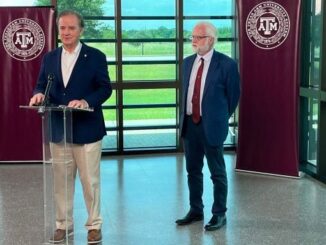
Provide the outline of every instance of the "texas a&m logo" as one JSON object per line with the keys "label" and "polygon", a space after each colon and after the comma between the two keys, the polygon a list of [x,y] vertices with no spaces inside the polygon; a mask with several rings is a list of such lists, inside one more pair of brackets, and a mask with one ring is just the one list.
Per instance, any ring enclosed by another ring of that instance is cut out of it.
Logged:
{"label": "texas a&m logo", "polygon": [[253,44],[258,47],[264,49],[272,49],[277,47],[281,45],[286,39],[289,33],[290,29],[290,21],[289,16],[287,12],[280,4],[270,1],[266,1],[261,3],[257,5],[252,9],[248,15],[246,22],[246,32],[248,37]]}
{"label": "texas a&m logo", "polygon": [[33,59],[40,55],[44,47],[45,43],[45,36],[43,31],[41,27],[37,23],[32,20],[25,18],[19,18],[21,19],[16,19],[9,23],[4,30],[2,37],[2,40],[4,48],[9,55],[15,59],[22,61],[28,61]]}

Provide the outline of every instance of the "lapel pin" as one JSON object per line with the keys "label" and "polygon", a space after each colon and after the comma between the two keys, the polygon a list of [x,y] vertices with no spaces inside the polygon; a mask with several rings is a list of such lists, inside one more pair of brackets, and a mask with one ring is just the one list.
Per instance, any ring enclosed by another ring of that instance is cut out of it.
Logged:
{"label": "lapel pin", "polygon": [[87,56],[87,54],[84,54],[85,59]]}

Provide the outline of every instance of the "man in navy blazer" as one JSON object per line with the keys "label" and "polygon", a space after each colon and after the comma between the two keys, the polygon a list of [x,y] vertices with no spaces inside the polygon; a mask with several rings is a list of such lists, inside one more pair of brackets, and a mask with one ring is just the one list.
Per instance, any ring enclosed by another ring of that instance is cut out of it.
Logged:
{"label": "man in navy blazer", "polygon": [[[45,93],[48,82],[52,81],[48,100],[51,105],[63,105],[74,108],[93,108],[94,112],[74,111],[73,116],[71,151],[71,162],[62,165],[62,152],[64,151],[62,118],[60,112],[53,112],[51,119],[52,126],[51,153],[53,160],[54,190],[56,209],[56,229],[49,241],[53,243],[63,242],[67,237],[73,234],[73,201],[75,180],[77,169],[82,184],[85,202],[88,213],[88,218],[85,225],[88,231],[88,243],[97,243],[101,241],[102,237],[101,231],[102,221],[100,214],[100,164],[102,139],[106,132],[103,114],[101,105],[109,98],[112,93],[105,54],[80,42],[80,38],[84,29],[84,22],[82,16],[74,11],[64,11],[58,14],[57,23],[62,46],[46,54],[43,58],[37,83],[29,105],[39,105],[44,101]],[[64,183],[67,178],[67,186]],[[67,187],[67,196],[65,191]]]}
{"label": "man in navy blazer", "polygon": [[177,225],[185,225],[204,219],[203,210],[204,206],[202,201],[203,187],[203,176],[202,172],[204,155],[206,157],[213,184],[214,200],[211,211],[213,215],[209,222],[205,226],[205,230],[210,231],[218,229],[226,224],[227,178],[223,153],[223,144],[228,134],[228,123],[229,119],[234,112],[237,106],[240,94],[240,82],[238,68],[236,62],[227,56],[214,50],[214,45],[217,39],[217,30],[210,22],[200,22],[195,26],[191,37],[193,49],[197,53],[184,59],[183,66],[182,96],[181,100],[180,119],[180,133],[183,138],[185,151],[186,165],[188,176],[188,181],[190,208],[186,216],[176,221]]}

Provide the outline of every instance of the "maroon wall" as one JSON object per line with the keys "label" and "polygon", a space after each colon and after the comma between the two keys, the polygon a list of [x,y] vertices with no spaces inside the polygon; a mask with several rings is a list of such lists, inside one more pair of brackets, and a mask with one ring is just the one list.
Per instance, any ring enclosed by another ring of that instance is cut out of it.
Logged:
{"label": "maroon wall", "polygon": [[236,169],[250,171],[293,176],[298,176],[298,112],[299,90],[299,78],[300,22],[300,16],[301,0],[293,0],[261,1],[257,0],[237,0],[239,23],[240,65],[242,88],[239,111],[239,133]]}
{"label": "maroon wall", "polygon": [[1,65],[0,82],[0,161],[42,161],[42,155],[41,120],[35,111],[20,109],[19,105],[28,105],[38,74],[42,57],[44,53],[54,48],[55,44],[55,38],[54,34],[55,26],[55,20],[54,9],[49,7],[0,7],[0,30],[1,34],[0,55]]}

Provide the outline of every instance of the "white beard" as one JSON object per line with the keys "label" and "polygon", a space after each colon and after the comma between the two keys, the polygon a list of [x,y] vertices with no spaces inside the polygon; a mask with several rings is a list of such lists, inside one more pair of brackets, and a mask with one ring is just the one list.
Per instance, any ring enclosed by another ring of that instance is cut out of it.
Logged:
{"label": "white beard", "polygon": [[211,48],[208,43],[207,41],[205,44],[206,45],[204,45],[200,47],[197,46],[197,47],[192,46],[193,52],[199,54],[199,55],[203,55],[210,51],[211,49]]}

